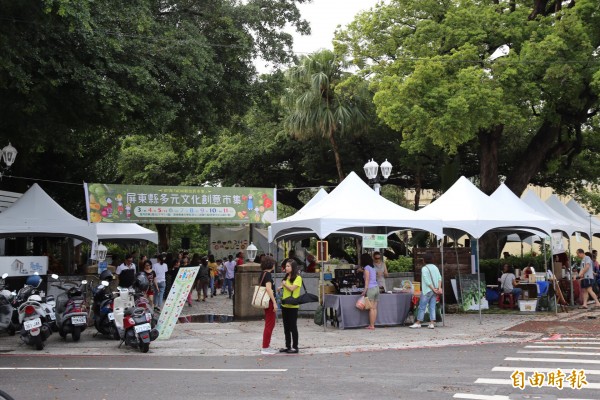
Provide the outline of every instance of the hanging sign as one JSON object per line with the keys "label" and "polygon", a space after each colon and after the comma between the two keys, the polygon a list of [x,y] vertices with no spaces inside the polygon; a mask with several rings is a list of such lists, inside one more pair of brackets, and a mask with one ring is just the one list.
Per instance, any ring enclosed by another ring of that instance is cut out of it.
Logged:
{"label": "hanging sign", "polygon": [[188,295],[192,290],[195,278],[199,270],[199,267],[183,267],[178,270],[176,279],[163,306],[157,325],[157,329],[159,333],[158,339],[163,340],[169,339],[185,304]]}
{"label": "hanging sign", "polygon": [[368,234],[363,236],[363,248],[388,248],[387,239],[387,235],[383,234]]}
{"label": "hanging sign", "polygon": [[195,223],[213,224],[217,223],[230,224],[265,223],[270,224],[276,220],[276,193],[274,188],[210,187],[163,186],[137,185],[120,185],[93,183],[84,185],[88,222],[122,222],[172,224]]}

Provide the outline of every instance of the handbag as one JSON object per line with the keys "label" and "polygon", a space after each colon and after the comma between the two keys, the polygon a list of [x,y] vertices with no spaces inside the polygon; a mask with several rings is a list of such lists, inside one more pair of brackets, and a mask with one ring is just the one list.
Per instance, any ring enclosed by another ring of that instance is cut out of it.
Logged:
{"label": "handbag", "polygon": [[290,296],[286,298],[281,301],[282,304],[291,305],[297,305],[314,302],[318,302],[319,300],[318,296],[307,292],[304,282],[302,282],[302,286],[304,290],[303,294],[296,298]]}
{"label": "handbag", "polygon": [[357,300],[356,305],[356,307],[360,310],[370,310],[372,307],[372,305],[370,301],[367,297],[363,296],[362,296]]}
{"label": "handbag", "polygon": [[267,309],[269,306],[269,302],[270,298],[266,290],[266,287],[262,285],[264,278],[266,274],[264,272],[259,285],[254,286],[254,291],[252,299],[251,306],[256,308]]}

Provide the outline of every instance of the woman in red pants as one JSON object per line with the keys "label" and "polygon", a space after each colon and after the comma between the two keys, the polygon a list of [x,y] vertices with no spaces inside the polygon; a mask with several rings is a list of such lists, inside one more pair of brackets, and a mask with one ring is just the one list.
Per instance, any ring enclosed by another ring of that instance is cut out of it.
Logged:
{"label": "woman in red pants", "polygon": [[261,354],[266,355],[272,355],[278,353],[278,351],[271,348],[270,345],[272,333],[275,325],[277,303],[274,294],[274,281],[272,275],[276,263],[272,256],[264,256],[261,262],[261,267],[262,273],[259,282],[261,286],[265,286],[268,295],[270,299],[268,308],[264,309],[265,317],[265,324],[263,332],[263,338]]}

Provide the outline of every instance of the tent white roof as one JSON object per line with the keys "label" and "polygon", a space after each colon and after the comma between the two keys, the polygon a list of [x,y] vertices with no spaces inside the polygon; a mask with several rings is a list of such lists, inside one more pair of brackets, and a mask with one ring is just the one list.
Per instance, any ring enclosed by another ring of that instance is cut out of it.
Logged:
{"label": "tent white roof", "polygon": [[158,233],[134,223],[94,223],[99,241],[100,240],[142,240],[151,242],[157,244],[158,242]]}
{"label": "tent white roof", "polygon": [[578,203],[574,199],[570,199],[566,204],[566,207],[576,214],[583,218],[587,220],[591,220],[592,225],[599,229],[600,225],[600,221],[590,213],[587,211]]}
{"label": "tent white roof", "polygon": [[421,217],[440,218],[443,224],[445,233],[465,232],[475,238],[479,238],[488,231],[496,229],[533,230],[539,231],[549,235],[551,231],[549,219],[543,216],[517,209],[510,208],[486,195],[482,192],[466,178],[462,176],[457,182],[435,201],[417,212]]}
{"label": "tent white roof", "polygon": [[557,212],[542,200],[531,190],[527,190],[521,200],[539,213],[551,219],[552,223],[552,229],[555,230],[564,232],[568,237],[572,236],[575,232],[586,232],[581,230],[582,228],[575,223],[568,220],[561,214]]}
{"label": "tent white roof", "polygon": [[577,231],[582,233],[585,237],[589,239],[590,231],[592,235],[600,233],[600,227],[590,226],[590,221],[583,218],[576,214],[572,211],[564,204],[560,200],[557,196],[553,194],[545,201],[547,205],[572,223],[577,225],[578,228]]}
{"label": "tent white roof", "polygon": [[274,222],[271,226],[270,240],[272,241],[295,232],[310,232],[315,234],[320,238],[324,238],[333,233],[341,233],[356,234],[361,232],[368,233],[373,233],[374,229],[391,232],[402,229],[426,230],[438,235],[442,235],[442,228],[441,221],[437,218],[419,217],[416,212],[402,207],[386,199],[375,192],[355,173],[351,172],[333,191],[317,203],[305,210],[304,206],[302,214],[292,216],[283,220]]}
{"label": "tent white roof", "polygon": [[65,210],[48,195],[36,182],[29,190],[25,193],[11,206],[0,214],[0,237],[21,236],[60,236],[73,237],[85,241],[97,241],[96,228],[86,221],[76,218]]}

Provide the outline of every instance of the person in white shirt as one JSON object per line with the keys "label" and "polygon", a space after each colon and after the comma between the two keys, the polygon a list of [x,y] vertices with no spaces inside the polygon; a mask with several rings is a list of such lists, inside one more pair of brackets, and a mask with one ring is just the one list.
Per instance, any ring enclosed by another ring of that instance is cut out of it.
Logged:
{"label": "person in white shirt", "polygon": [[155,306],[160,309],[161,309],[164,303],[165,290],[166,286],[166,273],[168,269],[168,266],[164,259],[163,255],[157,255],[157,263],[153,264],[152,268],[156,275],[156,283],[158,287],[158,293],[155,300]]}
{"label": "person in white shirt", "polygon": [[225,269],[225,286],[227,287],[228,295],[230,299],[232,298],[234,281],[235,272],[235,268],[237,264],[236,260],[234,260],[232,255],[229,254],[228,261],[224,263]]}
{"label": "person in white shirt", "polygon": [[125,257],[125,261],[116,268],[116,273],[119,278],[119,286],[126,288],[132,286],[135,279],[136,267],[133,262],[133,258],[129,253]]}

